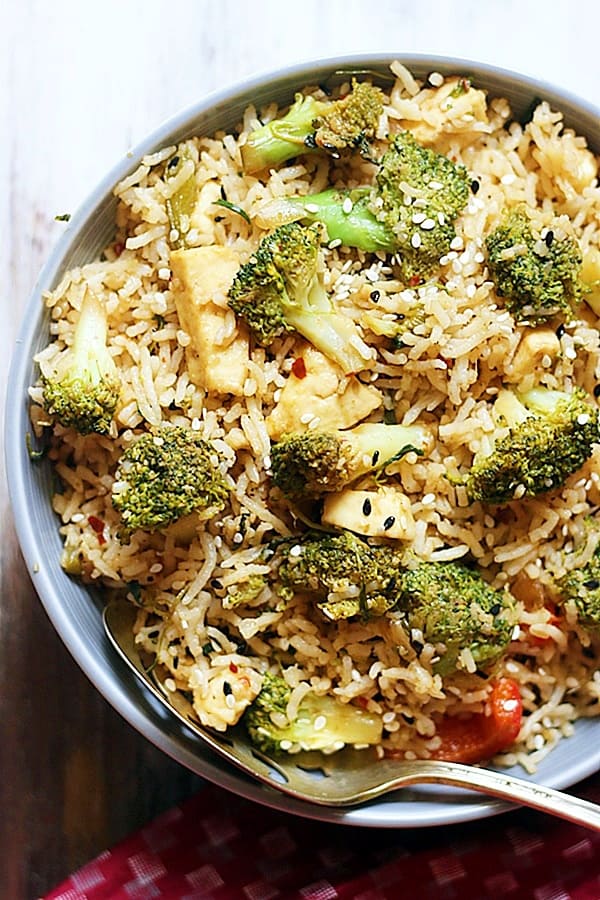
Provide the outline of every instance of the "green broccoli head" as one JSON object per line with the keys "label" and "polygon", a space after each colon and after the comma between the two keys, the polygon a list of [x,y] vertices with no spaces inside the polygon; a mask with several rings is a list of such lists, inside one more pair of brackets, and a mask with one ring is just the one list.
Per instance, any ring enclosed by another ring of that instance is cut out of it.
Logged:
{"label": "green broccoli head", "polygon": [[582,255],[579,245],[575,238],[567,235],[559,224],[540,233],[534,227],[524,207],[520,206],[507,212],[502,223],[486,240],[489,268],[499,297],[504,298],[505,304],[517,321],[540,322],[558,314],[570,316],[573,306],[580,300],[583,290],[581,279]]}
{"label": "green broccoli head", "polygon": [[500,503],[529,496],[534,496],[562,486],[568,477],[579,469],[592,454],[594,444],[600,440],[598,411],[587,402],[584,392],[578,389],[571,394],[539,388],[519,394],[506,389],[498,395],[494,409],[499,428],[509,430],[496,440],[491,454],[477,454],[465,482],[470,499],[491,503]]}
{"label": "green broccoli head", "polygon": [[396,580],[401,563],[401,556],[388,546],[371,546],[350,532],[332,534],[325,532],[308,532],[300,537],[289,539],[279,544],[273,563],[278,589],[284,596],[298,592],[314,595],[318,607],[328,619],[335,621],[359,615],[366,616],[383,614],[393,607],[397,599]]}
{"label": "green broccoli head", "polygon": [[229,491],[224,479],[216,464],[216,453],[210,444],[193,431],[179,426],[163,426],[139,437],[125,450],[119,462],[112,491],[112,503],[121,515],[125,534],[136,529],[151,531],[162,529],[184,516],[195,512],[203,518],[209,518],[224,507]]}
{"label": "green broccoli head", "polygon": [[229,306],[244,319],[260,343],[268,345],[277,337],[287,332],[297,331],[323,353],[338,364],[346,374],[364,369],[374,354],[364,342],[354,321],[335,308],[322,285],[319,274],[319,250],[324,227],[319,223],[305,225],[298,222],[290,222],[277,228],[263,239],[254,255],[238,272],[229,291]]}
{"label": "green broccoli head", "polygon": [[382,161],[376,177],[377,188],[372,197],[371,210],[395,237],[396,251],[400,257],[400,269],[405,280],[415,277],[427,277],[439,267],[440,258],[450,250],[450,244],[456,235],[454,222],[467,204],[469,193],[469,177],[465,167],[452,162],[449,158],[419,144],[410,132],[405,131],[396,135]]}
{"label": "green broccoli head", "polygon": [[499,659],[509,643],[515,622],[514,601],[510,594],[493,590],[476,571],[457,563],[420,562],[415,568],[405,570],[399,579],[400,603],[403,620],[412,642],[419,649],[423,644],[444,645],[439,651],[439,659],[434,665],[434,671],[446,676],[459,668],[461,651],[469,649],[478,668],[486,669]]}
{"label": "green broccoli head", "polygon": [[383,96],[380,89],[367,82],[357,82],[353,80],[352,89],[346,96],[337,100],[318,100],[310,95],[297,94],[294,103],[285,115],[266,124],[251,132],[241,150],[242,161],[245,172],[252,173],[280,164],[301,153],[319,151],[327,153],[337,158],[344,152],[357,150],[364,155],[368,154],[371,141],[375,135],[380,117],[383,111]]}
{"label": "green broccoli head", "polygon": [[593,556],[586,565],[570,570],[561,578],[557,580],[558,595],[557,600],[560,605],[573,604],[576,609],[579,623],[584,627],[593,632],[600,633],[600,548],[598,548]]}
{"label": "green broccoli head", "polygon": [[64,426],[73,428],[82,434],[99,433],[103,434],[108,432],[119,400],[120,386],[117,368],[107,348],[108,325],[105,308],[89,288],[84,295],[74,333],[73,343],[61,356],[54,372],[42,378],[44,409]]}
{"label": "green broccoli head", "polygon": [[287,707],[292,691],[281,676],[266,672],[260,693],[243,715],[243,722],[253,745],[260,751],[268,755],[283,752],[296,752],[302,750],[332,751],[340,749],[345,745],[370,745],[380,743],[382,734],[382,718],[348,703],[343,703],[330,696],[318,696],[310,692],[302,700],[295,718],[284,725],[274,723],[272,716],[279,718],[286,715]]}
{"label": "green broccoli head", "polygon": [[412,450],[421,455],[427,442],[427,432],[420,426],[387,425],[383,423],[366,423],[349,430],[329,432],[310,430],[306,432],[285,434],[272,448],[271,455],[273,481],[285,495],[292,498],[317,497],[325,493],[340,490],[347,484],[363,475],[383,468]]}

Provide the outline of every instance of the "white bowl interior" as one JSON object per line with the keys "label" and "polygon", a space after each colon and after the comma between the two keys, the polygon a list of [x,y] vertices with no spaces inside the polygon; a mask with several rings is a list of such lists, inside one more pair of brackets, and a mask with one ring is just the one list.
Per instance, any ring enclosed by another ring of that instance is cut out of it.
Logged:
{"label": "white bowl interior", "polygon": [[[566,124],[587,137],[594,152],[600,152],[600,122],[598,110],[553,86],[475,62],[434,57],[381,54],[349,57],[301,64],[211,96],[163,125],[116,165],[72,219],[41,274],[30,301],[16,345],[8,385],[5,438],[9,487],[18,536],[32,580],[53,624],[79,665],[109,702],[135,727],[158,747],[191,770],[239,794],[269,806],[328,821],[377,827],[416,827],[464,821],[501,812],[509,806],[471,793],[439,788],[410,789],[352,810],[331,810],[298,802],[258,785],[207,751],[198,739],[157,703],[134,679],[109,646],[101,624],[101,600],[93,592],[65,574],[59,563],[61,548],[57,519],[51,509],[52,473],[47,462],[31,463],[24,438],[29,430],[27,388],[37,377],[31,357],[48,342],[48,321],[40,300],[41,292],[56,285],[66,270],[97,258],[112,236],[116,203],[111,188],[137,166],[143,155],[189,136],[234,128],[249,102],[258,107],[274,100],[281,104],[290,102],[295,91],[304,85],[344,80],[351,71],[368,69],[386,77],[391,60],[398,58],[419,78],[431,72],[470,74],[477,86],[510,100],[516,119],[523,115],[535,98],[545,99],[564,112]],[[600,768],[600,724],[585,719],[577,724],[575,737],[563,740],[542,763],[534,780],[562,789]],[[512,774],[524,777],[520,768]]]}

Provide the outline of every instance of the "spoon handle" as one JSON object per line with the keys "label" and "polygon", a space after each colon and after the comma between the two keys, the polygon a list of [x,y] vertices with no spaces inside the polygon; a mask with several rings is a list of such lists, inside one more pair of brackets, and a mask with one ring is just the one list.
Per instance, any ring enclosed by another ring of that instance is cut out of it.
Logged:
{"label": "spoon handle", "polygon": [[505,800],[537,809],[576,823],[600,832],[600,806],[591,802],[566,793],[492,770],[450,762],[436,761],[420,761],[413,764],[402,763],[403,772],[396,777],[392,777],[386,782],[385,791],[413,784],[434,783],[450,785],[476,791]]}

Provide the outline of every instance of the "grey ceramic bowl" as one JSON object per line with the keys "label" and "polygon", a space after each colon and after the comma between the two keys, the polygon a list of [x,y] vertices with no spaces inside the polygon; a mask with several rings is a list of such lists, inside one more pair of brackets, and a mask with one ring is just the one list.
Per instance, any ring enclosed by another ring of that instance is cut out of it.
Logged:
{"label": "grey ceramic bowl", "polygon": [[[600,153],[600,111],[557,88],[508,71],[470,61],[438,57],[379,54],[317,60],[258,77],[210,96],[160,127],[114,167],[70,222],[42,272],[33,293],[16,346],[9,379],[6,421],[6,449],[9,486],[18,535],[28,569],[47,613],[73,657],[102,694],[126,720],[163,751],[193,771],[238,794],[264,804],[309,817],[346,824],[379,827],[418,827],[454,823],[487,816],[509,809],[508,805],[467,792],[440,788],[410,789],[355,809],[331,810],[296,802],[251,781],[205,749],[197,738],[153,700],[114,654],[103,633],[100,601],[88,589],[65,575],[59,564],[61,548],[57,519],[50,507],[51,473],[48,465],[30,463],[24,436],[29,429],[27,389],[37,376],[31,357],[48,342],[48,320],[42,310],[41,291],[55,287],[65,270],[95,259],[112,236],[116,204],[111,188],[137,166],[143,155],[192,135],[233,128],[250,102],[259,107],[274,100],[282,104],[290,103],[296,90],[306,84],[339,81],[352,70],[366,69],[386,75],[393,59],[399,59],[420,78],[433,71],[467,74],[492,95],[508,97],[517,118],[527,110],[534,98],[543,98],[564,112],[566,123],[588,138],[592,150]],[[542,764],[533,780],[562,789],[600,769],[600,722],[585,720],[577,724],[575,736],[562,741]]]}

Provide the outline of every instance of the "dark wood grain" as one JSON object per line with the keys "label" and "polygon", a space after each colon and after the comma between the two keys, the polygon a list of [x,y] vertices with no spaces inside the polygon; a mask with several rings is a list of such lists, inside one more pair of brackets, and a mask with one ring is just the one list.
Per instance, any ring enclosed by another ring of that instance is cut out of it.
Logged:
{"label": "dark wood grain", "polygon": [[[3,543],[1,627],[3,639],[0,655],[0,810],[0,897],[6,900],[29,900],[46,892],[75,869],[199,787],[201,780],[162,754],[132,729],[105,701],[78,668],[53,629],[36,594],[20,556],[14,532],[7,523]],[[11,516],[6,509],[2,513],[4,523]]]}

